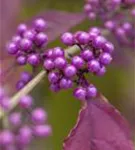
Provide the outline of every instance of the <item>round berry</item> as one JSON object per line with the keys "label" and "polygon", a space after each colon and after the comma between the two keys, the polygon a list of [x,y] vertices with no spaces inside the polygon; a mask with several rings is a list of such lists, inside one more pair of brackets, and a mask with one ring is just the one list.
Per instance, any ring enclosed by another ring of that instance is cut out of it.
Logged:
{"label": "round berry", "polygon": [[33,103],[33,98],[31,96],[27,95],[22,97],[21,98],[19,102],[20,107],[27,109],[31,107]]}
{"label": "round berry", "polygon": [[18,49],[17,45],[14,43],[12,42],[7,45],[7,49],[8,53],[13,55],[17,53]]}
{"label": "round berry", "polygon": [[111,55],[108,53],[102,53],[100,56],[100,61],[103,65],[107,65],[111,63],[112,59]]}
{"label": "round berry", "polygon": [[67,45],[68,46],[72,46],[75,42],[73,34],[69,32],[67,32],[63,34],[61,38],[63,43]]}
{"label": "round berry", "polygon": [[69,65],[64,69],[64,73],[66,77],[73,77],[75,74],[76,76],[77,70],[74,65]]}
{"label": "round berry", "polygon": [[26,38],[25,38],[21,40],[20,45],[22,50],[26,52],[30,51],[32,47],[32,43],[31,40],[30,40]]}
{"label": "round berry", "polygon": [[77,69],[81,69],[84,65],[84,60],[79,56],[74,56],[72,59],[72,63]]}
{"label": "round berry", "polygon": [[87,49],[85,51],[84,49],[81,53],[81,57],[86,61],[89,61],[93,59],[93,52],[88,49]]}
{"label": "round berry", "polygon": [[54,63],[51,59],[47,59],[45,60],[43,65],[45,69],[50,70],[54,69]]}
{"label": "round berry", "polygon": [[27,29],[27,28],[26,24],[20,24],[17,29],[18,34],[22,35]]}
{"label": "round berry", "polygon": [[39,55],[34,54],[30,54],[32,55],[29,55],[27,60],[30,65],[35,66],[39,65],[40,63],[40,59]]}
{"label": "round berry", "polygon": [[36,109],[32,111],[31,120],[32,118],[33,123],[38,124],[44,124],[47,119],[47,115],[45,111],[41,108],[36,108]]}
{"label": "round berry", "polygon": [[41,46],[47,43],[48,41],[48,36],[45,34],[41,32],[37,34],[35,38],[35,43],[39,46]]}
{"label": "round berry", "polygon": [[86,32],[82,32],[78,35],[77,40],[79,43],[80,44],[87,44],[89,41],[89,34]]}
{"label": "round berry", "polygon": [[54,64],[56,68],[61,69],[65,68],[66,64],[67,64],[66,60],[62,57],[58,57],[54,60]]}
{"label": "round berry", "polygon": [[83,101],[86,100],[86,90],[84,88],[80,87],[76,89],[75,88],[74,95],[77,99],[78,99]]}
{"label": "round berry", "polygon": [[21,65],[25,65],[27,61],[27,60],[26,56],[21,55],[16,58],[18,59],[16,59],[18,64]]}
{"label": "round berry", "polygon": [[37,19],[36,19],[34,23],[34,27],[36,31],[40,32],[45,31],[43,30],[47,28],[47,24],[44,19],[40,18],[39,18]]}
{"label": "round berry", "polygon": [[106,72],[106,67],[104,66],[102,66],[96,74],[96,75],[101,76],[103,76]]}
{"label": "round berry", "polygon": [[59,47],[55,47],[53,50],[53,54],[54,58],[59,57],[64,57],[64,50],[63,50]]}
{"label": "round berry", "polygon": [[90,98],[96,97],[97,93],[97,90],[95,86],[91,85],[90,84],[87,88],[87,97]]}
{"label": "round berry", "polygon": [[18,90],[22,89],[25,85],[25,82],[21,80],[19,80],[16,84],[16,89]]}
{"label": "round berry", "polygon": [[54,92],[58,92],[60,89],[59,84],[55,83],[56,84],[51,84],[50,86],[50,90]]}
{"label": "round berry", "polygon": [[59,79],[59,74],[56,72],[50,72],[48,75],[48,80],[52,83],[56,83]]}
{"label": "round berry", "polygon": [[32,79],[32,75],[28,72],[25,71],[21,73],[21,80],[25,82],[26,83],[27,83]]}
{"label": "round berry", "polygon": [[92,59],[94,60],[89,61],[88,64],[88,69],[89,71],[95,73],[93,72],[98,72],[100,68],[100,63],[96,60]]}

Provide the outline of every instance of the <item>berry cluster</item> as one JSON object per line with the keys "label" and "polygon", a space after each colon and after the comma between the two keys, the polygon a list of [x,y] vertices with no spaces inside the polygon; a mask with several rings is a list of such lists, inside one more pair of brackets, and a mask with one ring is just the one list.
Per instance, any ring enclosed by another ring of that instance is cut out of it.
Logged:
{"label": "berry cluster", "polygon": [[[20,111],[14,111],[9,114],[7,118],[7,124],[5,129],[3,125],[3,130],[0,131],[0,149],[5,150],[19,150],[17,149],[23,150],[27,149],[30,145],[32,141],[36,138],[45,138],[51,135],[51,128],[47,123],[47,113],[41,108],[33,108],[33,100],[31,96],[22,96],[19,102],[19,107]],[[1,96],[5,96],[2,94],[3,92],[2,90],[1,92]]]}
{"label": "berry cluster", "polygon": [[55,91],[56,92],[60,90],[61,89],[66,89],[71,88],[73,87],[73,83],[77,84],[77,87],[74,92],[74,96],[80,100],[85,100],[89,98],[94,97],[97,95],[97,90],[95,86],[91,84],[89,84],[85,77],[85,73],[93,73],[94,75],[101,76],[105,74],[106,70],[106,66],[110,64],[112,60],[112,56],[111,55],[114,49],[114,46],[102,36],[100,30],[97,28],[93,28],[88,32],[80,31],[73,34],[69,32],[64,33],[61,38],[63,43],[68,46],[70,46],[77,45],[80,49],[80,54],[75,56],[70,56],[70,60],[68,61],[65,57],[65,51],[59,47],[57,47],[53,49],[48,50],[44,55],[45,58],[44,63],[44,69],[48,71],[48,78],[51,84],[50,86],[51,90]]}
{"label": "berry cluster", "polygon": [[16,57],[16,62],[20,65],[26,65],[27,63],[34,67],[39,65],[41,61],[40,51],[41,53],[41,51],[46,45],[48,41],[48,39],[47,35],[43,32],[46,28],[47,26],[46,22],[42,19],[41,18],[34,21],[34,27],[30,29],[27,28],[26,24],[20,24],[17,29],[17,33],[7,45],[7,49],[8,53]]}
{"label": "berry cluster", "polygon": [[131,7],[132,7],[133,4],[135,4],[135,0],[86,0],[86,4],[84,6],[84,10],[89,18],[89,19],[93,20],[97,18],[98,17],[102,19],[103,20],[111,19],[111,18],[121,10],[121,8],[127,8],[127,9]]}
{"label": "berry cluster", "polygon": [[121,2],[123,1],[119,0],[103,0],[105,1],[101,0],[86,0],[86,4],[84,6],[84,10],[89,18],[89,19],[94,20],[98,17],[102,18],[100,19],[105,19],[109,18],[118,10],[119,10]]}
{"label": "berry cluster", "polygon": [[124,46],[124,47],[135,48],[135,24],[132,20],[130,21],[127,20],[127,22],[124,16],[122,19],[122,17],[118,19],[116,19],[116,18],[112,20],[109,20],[105,22],[105,26],[111,33],[112,34],[113,34],[119,43],[120,45]]}

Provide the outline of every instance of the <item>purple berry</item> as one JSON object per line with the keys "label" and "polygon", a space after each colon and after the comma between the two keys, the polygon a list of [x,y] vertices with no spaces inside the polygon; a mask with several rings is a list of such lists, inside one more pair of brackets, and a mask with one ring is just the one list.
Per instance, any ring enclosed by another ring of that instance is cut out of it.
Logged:
{"label": "purple berry", "polygon": [[26,72],[22,72],[21,75],[21,80],[25,82],[26,83],[27,83],[32,79],[32,75],[28,72],[24,71]]}
{"label": "purple berry", "polygon": [[21,40],[21,37],[18,35],[17,35],[12,38],[12,42],[16,44],[17,45],[19,45]]}
{"label": "purple berry", "polygon": [[81,57],[86,61],[89,61],[93,59],[93,52],[88,49],[87,49],[85,51],[84,49],[81,53]]}
{"label": "purple berry", "polygon": [[50,70],[54,69],[54,63],[51,59],[47,59],[45,60],[43,65],[46,70]]}
{"label": "purple berry", "polygon": [[97,93],[97,90],[95,86],[91,85],[90,84],[87,88],[87,97],[90,98],[96,97]]}
{"label": "purple berry", "polygon": [[24,38],[28,39],[32,41],[34,41],[36,33],[34,31],[30,30],[26,31],[24,34]]}
{"label": "purple berry", "polygon": [[8,130],[3,130],[3,132],[1,134],[1,144],[4,146],[13,144],[14,140],[14,136],[12,132]]}
{"label": "purple berry", "polygon": [[22,145],[26,145],[30,144],[30,143],[32,139],[32,130],[29,128],[31,127],[25,126],[21,128],[20,128],[18,137],[17,138],[17,142]]}
{"label": "purple berry", "polygon": [[102,36],[97,36],[93,42],[94,47],[99,48],[105,47],[104,46],[106,42],[106,39]]}
{"label": "purple berry", "polygon": [[95,73],[93,72],[98,72],[100,68],[100,63],[96,60],[92,60],[88,62],[88,69],[89,71]]}
{"label": "purple berry", "polygon": [[101,76],[103,76],[106,72],[106,67],[104,66],[102,66],[96,74],[96,75]]}
{"label": "purple berry", "polygon": [[34,126],[33,130],[33,134],[37,137],[47,137],[51,135],[52,131],[51,127],[48,125],[36,125],[38,126]]}
{"label": "purple berry", "polygon": [[20,24],[17,29],[18,34],[22,35],[27,29],[27,26],[24,24]]}
{"label": "purple berry", "polygon": [[21,55],[16,58],[18,59],[16,59],[18,64],[21,65],[25,65],[27,61],[27,60],[26,56]]}
{"label": "purple berry", "polygon": [[21,98],[19,102],[20,107],[27,109],[28,109],[32,106],[33,102],[33,98],[31,96],[27,95],[22,97]]}
{"label": "purple berry", "polygon": [[33,122],[33,123],[38,124],[44,124],[47,119],[47,115],[45,111],[41,108],[35,108],[37,109],[33,110],[31,117],[31,118]]}
{"label": "purple berry", "polygon": [[66,77],[73,77],[75,74],[76,76],[77,70],[75,67],[76,66],[70,65],[69,65],[64,69],[64,73]]}
{"label": "purple berry", "polygon": [[103,65],[107,65],[111,63],[112,59],[111,55],[108,53],[102,53],[100,56],[100,61]]}
{"label": "purple berry", "polygon": [[48,40],[48,36],[45,34],[41,32],[37,34],[35,38],[35,43],[39,46],[43,46],[41,45],[47,44]]}
{"label": "purple berry", "polygon": [[36,19],[34,23],[34,27],[36,31],[40,32],[45,31],[43,30],[47,28],[47,23],[43,20],[45,19],[40,18],[38,19]]}
{"label": "purple berry", "polygon": [[67,32],[63,34],[61,38],[62,42],[68,46],[70,46],[74,45],[75,42],[73,34],[69,32]]}
{"label": "purple berry", "polygon": [[105,52],[112,53],[114,50],[114,45],[112,43],[108,42],[107,41],[104,45],[103,49]]}
{"label": "purple berry", "polygon": [[59,57],[64,57],[64,50],[63,50],[59,47],[55,47],[53,50],[53,56],[54,58]]}
{"label": "purple berry", "polygon": [[78,99],[82,101],[86,100],[86,90],[84,88],[80,87],[76,89],[75,88],[74,95],[77,99]]}
{"label": "purple berry", "polygon": [[16,127],[21,125],[21,121],[22,123],[21,118],[21,114],[16,112],[11,114],[10,113],[9,120],[10,124]]}
{"label": "purple berry", "polygon": [[56,72],[50,72],[48,75],[48,79],[50,82],[51,83],[56,83],[59,79],[59,74]]}
{"label": "purple berry", "polygon": [[25,82],[21,80],[19,80],[16,84],[16,89],[18,90],[22,89],[25,85]]}
{"label": "purple berry", "polygon": [[17,45],[16,44],[12,42],[13,43],[9,43],[7,46],[7,49],[8,53],[13,55],[17,53],[18,49]]}
{"label": "purple berry", "polygon": [[72,59],[72,65],[73,65],[78,69],[80,69],[84,67],[84,60],[79,56],[74,56]]}
{"label": "purple berry", "polygon": [[32,43],[31,40],[30,40],[26,38],[22,39],[20,43],[21,49],[25,52],[29,52],[30,51],[32,47]]}
{"label": "purple berry", "polygon": [[54,64],[56,68],[61,69],[65,68],[67,63],[65,59],[62,57],[58,57],[54,60]]}
{"label": "purple berry", "polygon": [[82,32],[78,35],[77,40],[79,43],[80,44],[87,44],[89,41],[89,34],[86,32]]}
{"label": "purple berry", "polygon": [[61,89],[65,89],[72,88],[73,84],[72,80],[66,78],[62,78],[59,83]]}
{"label": "purple berry", "polygon": [[39,55],[35,54],[30,54],[32,55],[29,55],[27,60],[30,65],[35,66],[36,66],[40,64],[40,59]]}

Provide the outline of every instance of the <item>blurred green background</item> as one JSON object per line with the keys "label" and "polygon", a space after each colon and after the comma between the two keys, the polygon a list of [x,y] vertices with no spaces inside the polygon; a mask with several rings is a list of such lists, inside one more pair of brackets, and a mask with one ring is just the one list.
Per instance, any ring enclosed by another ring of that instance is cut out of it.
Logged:
{"label": "blurred green background", "polygon": [[[80,106],[80,102],[73,98],[72,94],[72,90],[66,91],[62,91],[59,93],[52,93],[49,89],[49,84],[46,78],[31,92],[38,106],[43,106],[46,110],[48,112],[48,116],[49,122],[52,126],[53,130],[53,135],[49,139],[36,141],[33,144],[31,150],[62,150],[62,143],[64,139],[68,134],[71,129],[75,124]],[[88,76],[91,82],[95,84],[98,88],[116,108],[120,110],[124,116],[128,119],[133,129],[135,122],[135,113],[134,90],[134,64],[128,65],[129,66],[114,63],[109,67],[105,76],[101,78],[94,77],[91,75]],[[22,4],[20,13],[17,21],[25,21],[41,12],[48,10],[61,10],[71,12],[79,12],[83,10],[84,0],[23,0],[23,4]],[[100,24],[99,21],[92,22],[88,20],[86,20],[79,25],[73,28],[72,31],[83,30],[87,30],[91,26]],[[60,42],[59,38],[53,42],[49,44],[49,47],[59,46],[63,46]],[[128,54],[131,51],[128,51],[126,56],[130,59],[134,59],[132,55]]]}

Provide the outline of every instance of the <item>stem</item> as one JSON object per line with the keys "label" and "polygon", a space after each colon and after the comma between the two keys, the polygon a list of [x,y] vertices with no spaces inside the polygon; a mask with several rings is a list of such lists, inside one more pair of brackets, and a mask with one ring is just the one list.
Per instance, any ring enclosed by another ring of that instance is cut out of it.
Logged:
{"label": "stem", "polygon": [[[47,72],[44,70],[43,70],[39,73],[38,74],[38,75],[32,80],[21,90],[12,97],[10,101],[10,108],[9,112],[10,111],[15,108],[18,104],[21,97],[28,94],[31,90],[32,91],[33,88],[43,79]],[[65,50],[65,54],[66,58],[69,58],[69,55],[72,55],[78,52],[79,51],[79,47],[77,46],[72,46]],[[3,112],[2,108],[0,108],[0,120],[4,115],[4,110]]]}

